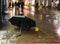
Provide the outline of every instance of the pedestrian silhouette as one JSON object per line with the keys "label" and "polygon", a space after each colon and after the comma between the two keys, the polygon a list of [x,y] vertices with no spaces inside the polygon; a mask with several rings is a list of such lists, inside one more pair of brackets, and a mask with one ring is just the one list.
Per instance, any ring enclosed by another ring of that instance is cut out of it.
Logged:
{"label": "pedestrian silhouette", "polygon": [[20,0],[17,2],[15,2],[15,5],[18,6],[19,11],[18,9],[19,12],[19,15],[23,15],[24,14],[23,11],[24,6],[24,2],[23,2]]}

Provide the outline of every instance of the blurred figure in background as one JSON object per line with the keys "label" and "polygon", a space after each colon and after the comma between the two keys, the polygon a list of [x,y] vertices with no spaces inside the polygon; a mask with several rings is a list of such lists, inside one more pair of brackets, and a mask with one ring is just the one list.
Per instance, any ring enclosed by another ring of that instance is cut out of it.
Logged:
{"label": "blurred figure in background", "polygon": [[23,8],[24,10],[24,2],[22,2],[22,0],[17,1],[19,2],[15,2],[15,4],[18,10],[18,15],[24,15]]}
{"label": "blurred figure in background", "polygon": [[12,9],[14,6],[14,4],[12,0],[10,0],[8,6],[8,8]]}

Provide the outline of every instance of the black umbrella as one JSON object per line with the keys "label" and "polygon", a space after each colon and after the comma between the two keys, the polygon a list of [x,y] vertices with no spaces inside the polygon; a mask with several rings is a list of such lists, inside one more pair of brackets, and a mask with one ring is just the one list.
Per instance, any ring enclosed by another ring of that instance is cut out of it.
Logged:
{"label": "black umbrella", "polygon": [[12,24],[19,27],[20,28],[20,32],[21,34],[21,29],[25,28],[25,29],[29,28],[36,27],[36,25],[35,21],[25,16],[14,16],[10,19],[9,20],[11,23]]}

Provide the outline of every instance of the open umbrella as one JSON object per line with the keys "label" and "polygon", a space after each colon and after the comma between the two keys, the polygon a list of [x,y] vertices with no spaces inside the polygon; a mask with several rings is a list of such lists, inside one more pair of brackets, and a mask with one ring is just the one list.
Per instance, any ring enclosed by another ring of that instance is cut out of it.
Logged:
{"label": "open umbrella", "polygon": [[19,27],[20,32],[21,34],[21,30],[25,28],[25,29],[29,28],[36,27],[36,25],[35,21],[25,16],[14,16],[8,20],[12,23],[10,24],[12,24]]}

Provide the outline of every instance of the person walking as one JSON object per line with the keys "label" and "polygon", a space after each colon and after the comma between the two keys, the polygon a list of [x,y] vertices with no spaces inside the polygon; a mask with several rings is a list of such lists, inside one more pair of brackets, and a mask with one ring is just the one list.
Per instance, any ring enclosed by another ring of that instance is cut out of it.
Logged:
{"label": "person walking", "polygon": [[24,6],[24,2],[22,2],[22,0],[17,1],[19,2],[15,2],[15,4],[18,8],[18,15],[23,15],[25,13],[23,12]]}

